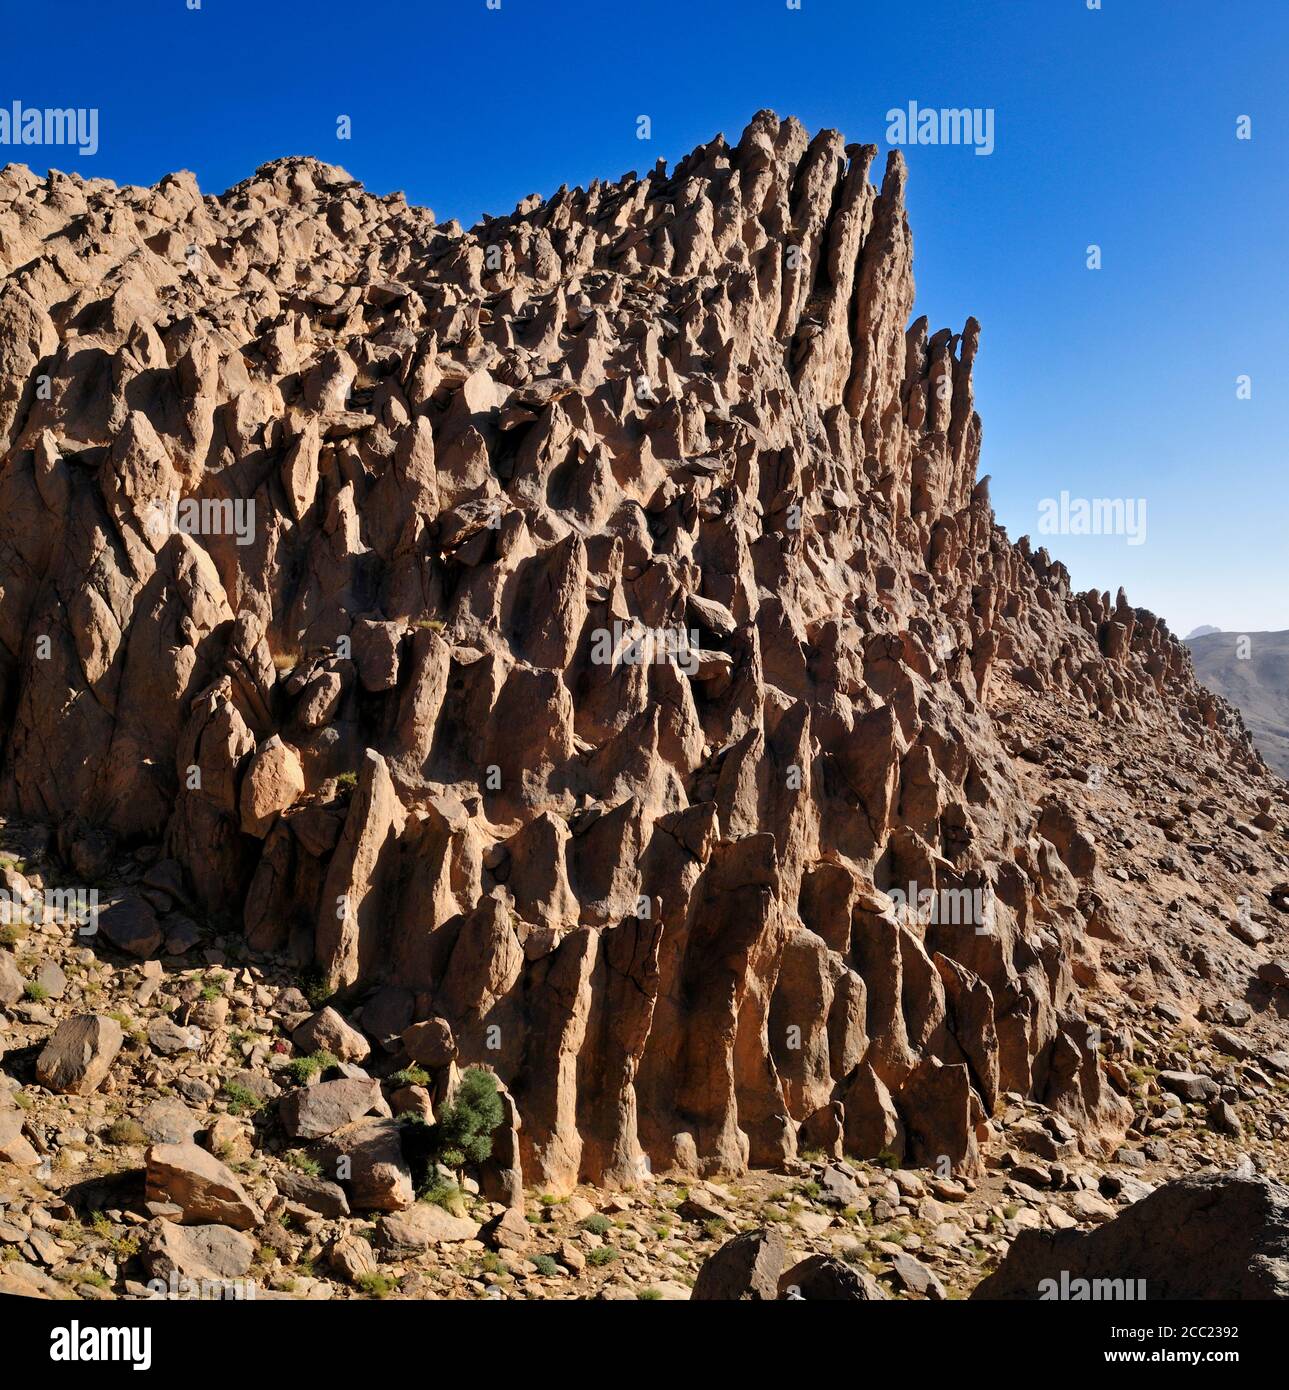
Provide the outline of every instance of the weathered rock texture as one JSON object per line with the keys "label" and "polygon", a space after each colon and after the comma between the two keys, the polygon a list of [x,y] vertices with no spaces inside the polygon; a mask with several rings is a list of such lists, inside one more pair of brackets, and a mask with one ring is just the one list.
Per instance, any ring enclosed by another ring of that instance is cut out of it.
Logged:
{"label": "weathered rock texture", "polygon": [[[1289,1299],[1289,1188],[1255,1175],[1213,1174],[1180,1179],[1163,1186],[1096,1231],[1024,1231],[1017,1237],[999,1269],[975,1288],[972,1298],[1020,1300],[1125,1297],[1153,1300],[1252,1299]],[[1107,1281],[1120,1281],[1120,1292],[1107,1292]],[[1131,1283],[1125,1296],[1122,1281]]]}
{"label": "weathered rock texture", "polygon": [[[147,190],[9,167],[0,175],[0,803],[15,814],[57,825],[62,856],[87,877],[117,850],[162,844],[185,876],[171,894],[196,914],[240,913],[250,945],[320,971],[342,1011],[390,1053],[421,1022],[442,1067],[490,1064],[508,1087],[524,1180],[550,1189],[635,1182],[645,1164],[709,1172],[779,1162],[802,1144],[978,1172],[985,1121],[1006,1091],[1046,1102],[1093,1148],[1122,1131],[1129,1109],[1108,1081],[1079,999],[1110,915],[1092,836],[1062,796],[1033,794],[994,717],[1004,697],[1055,698],[1087,726],[1172,739],[1179,753],[1264,775],[1235,714],[1195,684],[1186,651],[1154,616],[1102,593],[1073,593],[1063,567],[997,528],[977,466],[982,434],[971,387],[980,327],[930,332],[914,305],[901,156],[870,184],[874,149],[761,112],[733,147],[719,137],[674,167],[525,202],[467,232],[310,159],[279,160],[216,199],[180,173]],[[911,882],[984,909],[927,924],[885,892]],[[150,907],[145,931],[131,917],[126,950],[159,948]]]}

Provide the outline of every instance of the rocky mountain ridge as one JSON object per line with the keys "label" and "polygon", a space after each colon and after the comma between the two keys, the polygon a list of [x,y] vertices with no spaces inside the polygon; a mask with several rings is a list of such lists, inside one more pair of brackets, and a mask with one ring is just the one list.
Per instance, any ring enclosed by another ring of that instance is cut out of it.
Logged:
{"label": "rocky mountain ridge", "polygon": [[[1274,974],[1284,912],[1286,787],[1262,765],[1235,710],[1197,684],[1185,645],[1122,594],[1075,593],[1061,564],[997,527],[977,471],[982,433],[971,390],[980,326],[934,332],[913,313],[912,248],[898,151],[873,186],[874,149],[761,112],[733,146],[719,137],[675,166],[530,200],[468,231],[309,159],[278,160],[216,199],[180,173],[147,190],[8,166],[0,175],[0,801],[14,821],[51,827],[50,855],[74,884],[109,884],[96,947],[138,959],[231,948],[289,969],[374,1051],[373,1074],[425,1068],[432,1106],[466,1064],[489,1066],[504,1085],[509,1115],[500,1200],[591,1185],[632,1191],[659,1173],[712,1177],[792,1164],[803,1150],[982,1178],[1007,1104],[1039,1104],[1089,1158],[1114,1152],[1135,1120],[1130,1014],[1157,1005],[1183,1033],[1230,998],[1274,1054],[1283,992]],[[412,1205],[397,1181],[380,1200]]]}

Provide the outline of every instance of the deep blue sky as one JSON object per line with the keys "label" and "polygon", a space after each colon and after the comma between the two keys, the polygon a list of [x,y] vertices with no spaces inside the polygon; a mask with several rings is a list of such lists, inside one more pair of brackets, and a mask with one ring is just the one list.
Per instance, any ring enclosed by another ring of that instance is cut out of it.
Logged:
{"label": "deep blue sky", "polygon": [[[760,106],[884,146],[889,107],[993,107],[997,150],[985,159],[964,148],[908,148],[919,311],[956,328],[972,312],[984,325],[977,381],[995,509],[1011,533],[1037,535],[1039,499],[1060,494],[1147,499],[1147,543],[1063,535],[1046,540],[1081,586],[1126,587],[1132,600],[1163,613],[1181,634],[1203,622],[1238,631],[1289,627],[1286,305],[1289,0],[1105,0],[1096,12],[1083,0],[803,0],[800,11],[776,0],[506,0],[496,12],[479,0],[366,0],[366,4],[278,0],[132,0],[0,1],[0,104],[99,107],[101,150],[90,159],[62,150],[0,150],[42,172],[49,165],[141,184],[184,166],[216,193],[276,156],[306,152],[343,165],[379,194],[398,188],[444,217],[508,211],[521,196],[675,159],[720,130],[732,139]],[[1103,270],[1085,269],[1088,244],[1102,246]],[[1252,375],[1252,400],[1236,400],[1236,376]],[[1238,116],[1252,116],[1252,141],[1235,139]],[[351,116],[353,139],[336,140],[336,117]],[[652,117],[652,141],[636,140],[638,115]]]}

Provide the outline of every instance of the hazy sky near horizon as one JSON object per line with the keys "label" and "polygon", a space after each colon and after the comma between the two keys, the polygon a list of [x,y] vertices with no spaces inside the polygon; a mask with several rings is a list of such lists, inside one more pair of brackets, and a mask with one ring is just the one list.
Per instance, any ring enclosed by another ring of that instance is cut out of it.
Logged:
{"label": "hazy sky near horizon", "polygon": [[[1284,354],[1289,206],[1289,3],[1278,0],[1062,0],[802,0],[798,10],[781,0],[531,0],[338,3],[334,1],[140,0],[126,8],[87,0],[1,1],[0,106],[97,108],[99,150],[0,146],[0,158],[141,184],[189,167],[206,192],[219,192],[270,159],[301,152],[343,165],[377,194],[399,189],[445,218],[508,212],[521,197],[674,160],[721,130],[732,140],[762,106],[885,148],[892,108],[978,108],[994,122],[991,154],[962,145],[906,146],[918,297],[915,312],[958,330],[969,313],[983,323],[976,382],[995,511],[1012,536],[1028,534],[1069,566],[1076,587],[1126,588],[1131,601],[1161,613],[1182,636],[1201,623],[1236,631],[1289,629],[1289,461]],[[1043,501],[1144,498],[1132,535],[1039,534]],[[638,116],[650,116],[651,139],[637,139]],[[337,139],[339,116],[351,118],[352,139]],[[1236,139],[1240,117],[1249,117],[1252,139]],[[1087,268],[1091,245],[1100,247],[1101,270]]]}

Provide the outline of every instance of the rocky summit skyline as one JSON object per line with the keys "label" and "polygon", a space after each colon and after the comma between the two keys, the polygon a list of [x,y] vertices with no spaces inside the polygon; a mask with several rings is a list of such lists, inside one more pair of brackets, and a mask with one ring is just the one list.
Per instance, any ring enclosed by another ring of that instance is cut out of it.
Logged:
{"label": "rocky summit skyline", "polygon": [[[1006,535],[992,513],[974,385],[989,361],[980,323],[937,328],[915,310],[904,157],[765,111],[670,166],[533,198],[468,230],[309,157],[277,159],[217,197],[180,172],[147,189],[10,165],[0,172],[0,775],[7,919],[1,949],[0,1232],[4,1292],[137,1298],[181,1280],[308,1298],[741,1298],[1042,1297],[1040,1283],[1111,1261],[1110,1278],[1168,1280],[1177,1297],[1231,1294],[1229,1267],[1252,1270],[1244,1296],[1284,1296],[1289,1276],[1267,1225],[1283,1221],[1288,790],[1165,622],[1118,593],[1075,590],[1057,554]],[[1180,1231],[1195,1206],[1230,1203],[1233,1255],[1219,1266],[1134,1245],[1142,1199]]]}

